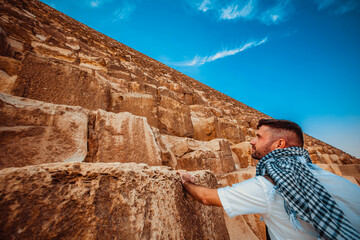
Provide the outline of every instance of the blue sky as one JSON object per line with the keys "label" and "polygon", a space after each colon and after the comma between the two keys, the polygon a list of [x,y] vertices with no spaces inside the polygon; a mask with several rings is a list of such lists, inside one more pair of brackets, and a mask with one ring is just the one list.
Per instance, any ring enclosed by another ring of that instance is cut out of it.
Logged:
{"label": "blue sky", "polygon": [[292,120],[300,124],[306,133],[360,158],[360,10],[360,0],[193,0],[42,0],[48,5],[140,52],[147,55],[272,117]]}

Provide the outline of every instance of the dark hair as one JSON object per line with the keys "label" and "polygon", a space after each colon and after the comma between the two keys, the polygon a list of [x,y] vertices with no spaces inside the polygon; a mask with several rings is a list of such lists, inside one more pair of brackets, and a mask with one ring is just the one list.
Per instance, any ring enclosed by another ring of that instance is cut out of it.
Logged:
{"label": "dark hair", "polygon": [[302,148],[304,144],[303,133],[301,127],[297,124],[293,122],[288,120],[268,119],[260,119],[257,127],[258,129],[262,126],[264,125],[269,127],[275,129],[287,130],[292,132],[296,134],[297,139]]}

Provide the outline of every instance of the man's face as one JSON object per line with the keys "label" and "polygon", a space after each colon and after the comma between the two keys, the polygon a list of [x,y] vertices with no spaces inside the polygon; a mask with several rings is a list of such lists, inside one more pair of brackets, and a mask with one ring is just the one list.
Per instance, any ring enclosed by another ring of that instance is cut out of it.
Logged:
{"label": "man's face", "polygon": [[256,134],[256,136],[250,143],[252,146],[252,157],[255,159],[259,160],[263,157],[268,153],[276,149],[276,141],[273,140],[271,128],[267,126],[263,125],[258,130]]}

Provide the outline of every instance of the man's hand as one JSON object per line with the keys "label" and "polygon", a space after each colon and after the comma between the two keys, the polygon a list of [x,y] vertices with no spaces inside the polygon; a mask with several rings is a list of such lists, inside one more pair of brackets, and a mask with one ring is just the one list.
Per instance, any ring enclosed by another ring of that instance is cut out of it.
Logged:
{"label": "man's hand", "polygon": [[195,180],[193,176],[190,173],[182,171],[179,171],[176,173],[180,174],[182,184],[184,184],[186,182],[194,183],[194,179]]}
{"label": "man's hand", "polygon": [[198,201],[206,205],[218,206],[222,206],[217,191],[217,189],[212,189],[194,184],[194,178],[191,174],[184,171],[179,171],[176,173],[180,174],[181,180],[182,183],[184,187],[193,198]]}

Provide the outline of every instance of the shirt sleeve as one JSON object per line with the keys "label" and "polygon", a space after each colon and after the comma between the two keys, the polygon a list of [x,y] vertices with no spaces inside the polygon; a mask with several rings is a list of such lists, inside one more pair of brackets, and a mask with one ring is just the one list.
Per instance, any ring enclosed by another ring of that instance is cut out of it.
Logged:
{"label": "shirt sleeve", "polygon": [[256,177],[240,183],[235,184],[230,187],[219,188],[218,193],[220,200],[225,211],[230,217],[247,214],[254,214],[256,213],[263,214],[267,212],[268,205],[268,201],[266,195],[264,187],[259,180],[258,177]]}

